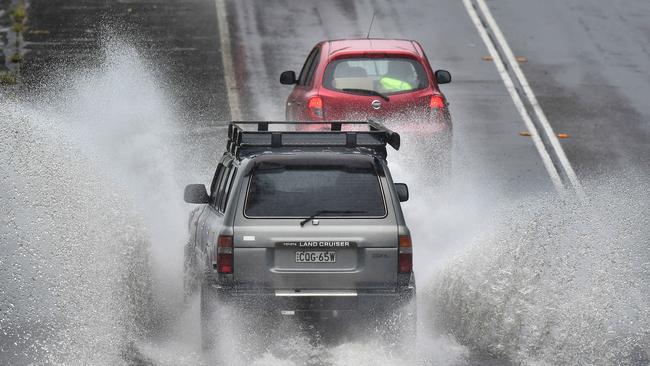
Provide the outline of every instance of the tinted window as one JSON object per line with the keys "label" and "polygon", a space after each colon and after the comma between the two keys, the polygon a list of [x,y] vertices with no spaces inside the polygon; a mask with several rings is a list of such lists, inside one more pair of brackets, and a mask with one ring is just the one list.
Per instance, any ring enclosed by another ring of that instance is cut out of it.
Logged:
{"label": "tinted window", "polygon": [[306,60],[306,61],[301,70],[299,77],[298,84],[303,85],[305,85],[310,68],[311,68],[317,53],[318,53],[318,48],[314,48],[311,52]]}
{"label": "tinted window", "polygon": [[224,172],[219,182],[215,203],[215,207],[219,208],[220,205],[223,200],[226,187],[227,184],[229,180],[228,179],[229,175],[233,168],[229,167],[225,169],[224,168]]}
{"label": "tinted window", "polygon": [[220,184],[223,179],[223,176],[226,169],[224,165],[220,163],[217,168],[211,184],[210,193],[210,203],[214,205],[216,204],[216,200],[218,197],[218,188]]}
{"label": "tinted window", "polygon": [[245,210],[245,214],[250,217],[307,217],[319,211],[351,211],[347,213],[325,213],[320,216],[365,216],[380,217],[386,214],[382,193],[376,171],[370,163],[364,167],[345,168],[340,166],[299,166],[262,164],[255,169],[252,174],[248,192]]}
{"label": "tinted window", "polygon": [[219,210],[223,212],[225,211],[226,206],[232,187],[232,183],[236,174],[238,168],[234,167],[230,170],[230,173],[227,179],[224,179],[225,183],[224,185],[225,187],[224,191],[219,200]]}
{"label": "tinted window", "polygon": [[314,63],[315,58],[316,60],[316,55],[318,52],[318,46],[311,51],[307,57],[307,59],[302,67],[302,70],[300,70],[300,76],[298,76],[298,84],[303,85],[305,85],[309,71]]}
{"label": "tinted window", "polygon": [[309,85],[312,83],[316,68],[317,68],[319,61],[320,57],[320,53],[321,52],[317,51],[311,64],[305,81],[305,85]]}
{"label": "tinted window", "polygon": [[372,90],[384,94],[391,94],[421,89],[428,86],[428,79],[423,67],[420,63],[415,60],[407,58],[351,58],[332,61],[326,68],[322,84],[329,89],[344,91],[348,89],[357,89]]}

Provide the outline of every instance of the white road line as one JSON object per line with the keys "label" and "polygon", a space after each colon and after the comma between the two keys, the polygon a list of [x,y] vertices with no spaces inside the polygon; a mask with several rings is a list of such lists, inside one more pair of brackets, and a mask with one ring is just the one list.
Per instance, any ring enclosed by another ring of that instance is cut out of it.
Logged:
{"label": "white road line", "polygon": [[563,192],[564,188],[560,177],[549,155],[540,138],[532,121],[525,108],[524,104],[516,90],[513,82],[506,70],[503,62],[492,41],[484,28],[478,15],[469,0],[463,0],[465,6],[478,32],[485,44],[510,95],[514,102],[515,106],[525,123],[527,128],[531,134],[534,144],[555,187],[558,191]]}
{"label": "white road line", "polygon": [[222,60],[230,110],[231,120],[237,121],[242,119],[241,108],[232,54],[232,47],[227,18],[227,12],[225,0],[215,0],[219,30],[221,48]]}
{"label": "white road line", "polygon": [[488,24],[484,25],[470,0],[463,0],[466,9],[493,59],[499,73],[517,109],[531,134],[534,144],[555,187],[559,192],[564,193],[565,189],[561,177],[550,156],[518,92],[510,75],[507,71],[505,64],[492,39],[486,31],[486,27],[490,28],[504,53],[509,65],[522,88],[538,120],[542,126],[543,131],[559,161],[573,189],[580,198],[584,198],[584,193],[581,185],[541,107],[528,83],[505,38],[484,0],[475,0]]}
{"label": "white road line", "polygon": [[512,51],[504,36],[484,0],[476,0],[488,23],[504,52],[510,66],[515,74],[527,97],[549,141],[573,188],[580,197],[584,199],[584,192],[582,186],[563,149],[554,131],[540,105]]}

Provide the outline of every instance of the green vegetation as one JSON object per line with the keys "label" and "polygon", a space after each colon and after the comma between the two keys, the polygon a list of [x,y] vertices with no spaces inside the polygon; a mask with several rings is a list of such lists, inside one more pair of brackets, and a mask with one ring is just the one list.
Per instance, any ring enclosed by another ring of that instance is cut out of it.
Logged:
{"label": "green vegetation", "polygon": [[22,2],[12,10],[11,15],[12,20],[13,18],[14,23],[23,23],[27,15],[25,6],[24,1],[20,1]]}
{"label": "green vegetation", "polygon": [[22,62],[24,58],[22,54],[18,53],[16,53],[11,56],[10,61],[13,63],[20,63]]}
{"label": "green vegetation", "polygon": [[17,33],[22,33],[25,29],[25,21],[27,16],[27,12],[24,0],[21,0],[19,4],[12,9],[11,13],[11,17],[13,22],[12,26],[12,30]]}
{"label": "green vegetation", "polygon": [[16,74],[10,71],[0,71],[0,84],[5,85],[15,85],[17,82],[17,78]]}
{"label": "green vegetation", "polygon": [[20,33],[24,31],[25,30],[25,26],[24,23],[14,23],[12,26],[12,30],[16,33]]}
{"label": "green vegetation", "polygon": [[[26,30],[27,8],[24,0],[18,0],[16,5],[10,10],[10,16],[12,23],[10,29],[16,34],[15,41],[15,49],[12,55],[8,58],[8,62],[15,64],[14,68],[5,63],[5,70],[8,66],[10,70],[0,71],[0,85],[13,85],[18,83],[18,74],[20,70],[20,64],[24,61],[24,57],[21,51],[22,45],[22,33]],[[5,46],[4,53],[8,54],[9,49]]]}

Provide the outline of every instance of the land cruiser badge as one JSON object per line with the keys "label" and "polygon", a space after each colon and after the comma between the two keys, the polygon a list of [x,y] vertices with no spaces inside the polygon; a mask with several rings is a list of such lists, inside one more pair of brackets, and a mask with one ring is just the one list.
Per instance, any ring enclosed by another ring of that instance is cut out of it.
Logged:
{"label": "land cruiser badge", "polygon": [[355,248],[357,242],[332,240],[333,241],[324,240],[319,241],[295,241],[277,242],[276,246],[280,247],[295,248]]}

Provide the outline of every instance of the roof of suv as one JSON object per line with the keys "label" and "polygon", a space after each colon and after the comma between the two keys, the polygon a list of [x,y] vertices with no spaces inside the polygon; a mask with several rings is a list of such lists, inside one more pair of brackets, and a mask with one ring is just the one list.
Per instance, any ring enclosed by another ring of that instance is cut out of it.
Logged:
{"label": "roof of suv", "polygon": [[421,56],[416,47],[414,41],[410,40],[394,39],[381,39],[373,38],[365,39],[351,39],[333,40],[329,41],[330,49],[329,54],[330,56],[341,51],[352,52],[358,52],[369,51],[381,53],[382,52],[389,53],[394,52],[405,53],[409,53],[415,56]]}

